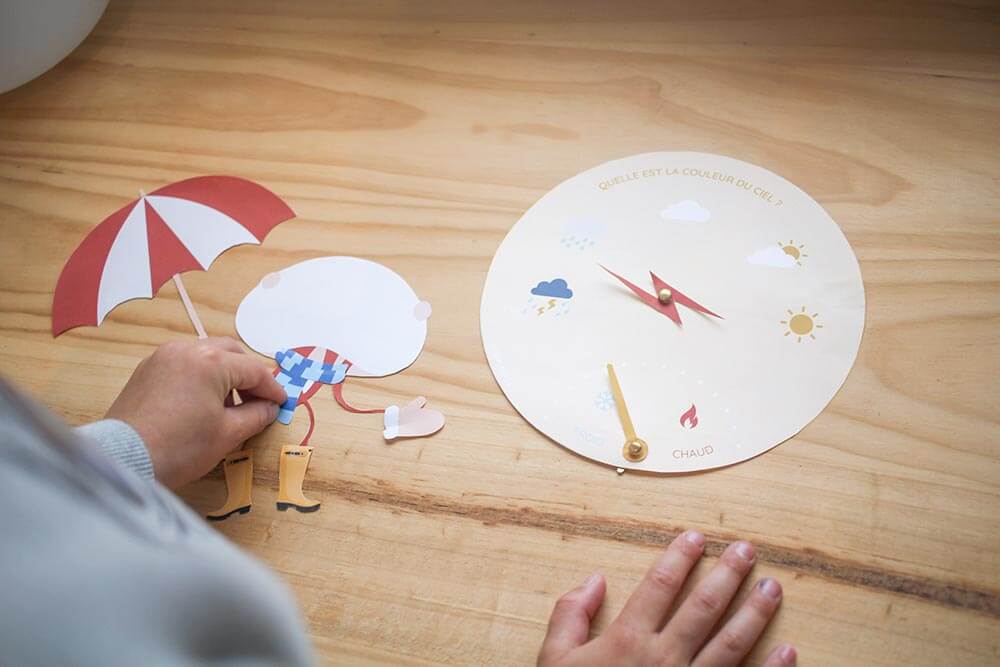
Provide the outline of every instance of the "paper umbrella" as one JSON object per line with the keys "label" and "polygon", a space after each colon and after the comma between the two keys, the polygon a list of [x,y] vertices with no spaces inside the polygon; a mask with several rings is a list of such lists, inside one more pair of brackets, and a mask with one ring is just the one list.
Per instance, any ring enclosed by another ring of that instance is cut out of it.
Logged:
{"label": "paper umbrella", "polygon": [[228,176],[203,176],[180,181],[146,194],[110,215],[92,230],[73,253],[64,267],[57,283],[52,306],[52,332],[55,337],[72,328],[85,325],[98,326],[118,304],[137,298],[151,298],[167,280],[172,278],[199,337],[205,337],[205,331],[185,290],[180,274],[192,270],[206,270],[226,249],[243,244],[260,244],[273,227],[295,216],[294,212],[278,197],[260,185],[244,179]]}

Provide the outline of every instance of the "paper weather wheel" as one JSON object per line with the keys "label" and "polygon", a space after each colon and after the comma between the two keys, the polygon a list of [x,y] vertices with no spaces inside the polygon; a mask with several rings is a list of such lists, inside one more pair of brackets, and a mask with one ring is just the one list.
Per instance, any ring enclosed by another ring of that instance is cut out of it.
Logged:
{"label": "paper weather wheel", "polygon": [[[864,290],[857,260],[841,229],[811,197],[784,179],[760,167],[719,155],[679,153],[648,153],[603,164],[567,180],[545,195],[516,223],[498,249],[489,270],[481,305],[481,329],[486,355],[497,381],[514,407],[541,432],[575,452],[611,466],[661,472],[678,472],[720,467],[750,458],[792,437],[823,411],[846,379],[857,353],[864,323]],[[606,365],[613,363],[626,393],[636,433],[648,444],[648,454],[638,461],[623,454],[623,426],[610,391]]]}

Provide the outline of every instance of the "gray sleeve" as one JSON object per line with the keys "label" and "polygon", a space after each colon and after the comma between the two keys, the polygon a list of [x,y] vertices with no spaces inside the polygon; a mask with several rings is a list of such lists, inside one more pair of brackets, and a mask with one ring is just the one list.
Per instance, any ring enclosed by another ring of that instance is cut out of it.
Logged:
{"label": "gray sleeve", "polygon": [[133,471],[141,477],[151,481],[154,477],[153,465],[144,442],[137,432],[127,423],[119,420],[107,419],[78,427],[76,431],[81,437],[98,445],[105,455]]}
{"label": "gray sleeve", "polygon": [[[144,469],[146,478],[152,475],[148,454],[135,430],[120,422],[101,422],[84,428],[78,438],[48,413],[19,395],[0,376],[0,601],[0,662],[4,665],[70,665],[110,667],[160,666],[250,667],[311,665],[315,663],[298,609],[283,583],[261,563],[241,552],[156,481],[142,479],[131,470]],[[125,465],[118,465],[101,453],[102,449]]]}

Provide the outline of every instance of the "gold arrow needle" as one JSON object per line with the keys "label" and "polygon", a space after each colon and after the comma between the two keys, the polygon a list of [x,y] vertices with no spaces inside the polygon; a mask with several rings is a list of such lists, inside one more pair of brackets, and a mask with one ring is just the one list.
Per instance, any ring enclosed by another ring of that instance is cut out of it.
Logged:
{"label": "gold arrow needle", "polygon": [[617,409],[625,435],[625,442],[623,448],[623,454],[628,461],[637,462],[644,460],[648,454],[648,444],[637,436],[616,374],[613,365],[609,363],[607,369]]}

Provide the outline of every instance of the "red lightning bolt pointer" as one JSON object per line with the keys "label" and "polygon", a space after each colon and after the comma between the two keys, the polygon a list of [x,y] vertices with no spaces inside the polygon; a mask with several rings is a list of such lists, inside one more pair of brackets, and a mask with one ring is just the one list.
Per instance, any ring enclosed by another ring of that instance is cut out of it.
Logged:
{"label": "red lightning bolt pointer", "polygon": [[668,289],[672,294],[671,303],[676,302],[702,313],[721,319],[723,319],[721,316],[707,309],[669,285],[663,281],[651,271],[650,273],[654,286],[654,290],[657,294],[663,289]]}
{"label": "red lightning bolt pointer", "polygon": [[696,311],[721,319],[721,316],[707,309],[669,285],[651,272],[650,273],[656,292],[666,289],[671,292],[671,297],[665,304],[656,296],[646,291],[600,264],[603,269],[616,278],[632,291],[645,303],[659,312],[667,316],[677,324],[682,325],[680,316],[675,304],[679,303]]}
{"label": "red lightning bolt pointer", "polygon": [[600,265],[603,269],[623,283],[627,287],[631,290],[645,303],[654,309],[670,318],[678,325],[682,324],[680,317],[673,299],[664,304],[660,302],[656,296],[647,292],[604,266]]}

